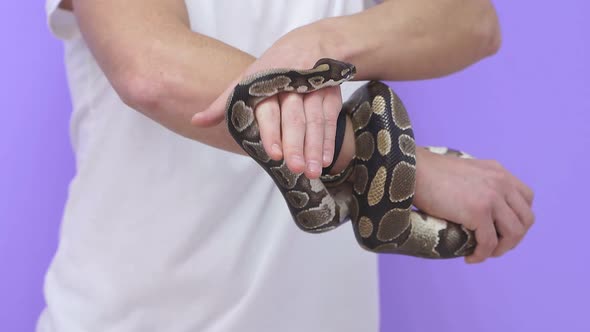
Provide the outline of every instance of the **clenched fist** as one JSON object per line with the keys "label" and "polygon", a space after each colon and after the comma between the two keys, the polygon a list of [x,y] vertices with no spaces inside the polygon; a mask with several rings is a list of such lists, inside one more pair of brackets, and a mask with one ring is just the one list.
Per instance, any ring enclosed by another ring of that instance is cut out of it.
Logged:
{"label": "clenched fist", "polygon": [[424,149],[417,149],[417,163],[416,186],[414,205],[428,214],[458,223],[475,232],[477,246],[474,253],[465,260],[469,263],[479,263],[491,256],[498,257],[515,247],[533,224],[535,219],[532,209],[533,191],[526,185],[509,172],[496,161],[492,160],[462,159],[456,157],[435,154]]}

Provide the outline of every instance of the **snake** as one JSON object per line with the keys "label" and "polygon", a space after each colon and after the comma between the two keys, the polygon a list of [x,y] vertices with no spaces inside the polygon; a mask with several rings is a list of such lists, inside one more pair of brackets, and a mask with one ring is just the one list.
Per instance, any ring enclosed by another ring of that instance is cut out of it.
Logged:
{"label": "snake", "polygon": [[[422,258],[452,258],[471,255],[477,245],[474,232],[457,223],[432,216],[413,206],[416,177],[416,147],[414,135],[407,110],[399,97],[387,84],[377,80],[369,81],[355,91],[347,101],[343,102],[341,111],[350,118],[354,130],[355,152],[353,159],[344,170],[335,175],[323,174],[318,179],[309,179],[302,173],[294,173],[287,166],[285,160],[272,160],[263,147],[255,112],[256,106],[262,101],[283,92],[310,93],[327,87],[339,85],[354,78],[356,67],[349,63],[323,57],[310,69],[277,68],[259,72],[246,77],[237,84],[228,98],[225,111],[225,119],[229,132],[239,146],[266,171],[280,191],[295,223],[301,230],[311,233],[320,233],[332,230],[350,220],[356,240],[362,248],[374,253],[407,255]],[[463,158],[474,158],[465,152],[447,147],[424,147],[431,152]]]}

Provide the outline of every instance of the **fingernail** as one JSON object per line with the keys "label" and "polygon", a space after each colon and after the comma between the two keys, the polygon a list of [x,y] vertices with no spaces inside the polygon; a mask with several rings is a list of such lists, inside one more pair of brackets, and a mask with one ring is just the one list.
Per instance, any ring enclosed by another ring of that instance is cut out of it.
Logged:
{"label": "fingernail", "polygon": [[315,173],[319,171],[320,171],[320,163],[317,161],[313,160],[308,162],[307,167],[309,171]]}
{"label": "fingernail", "polygon": [[325,152],[323,156],[323,162],[326,163],[330,163],[332,158],[331,154],[327,152]]}

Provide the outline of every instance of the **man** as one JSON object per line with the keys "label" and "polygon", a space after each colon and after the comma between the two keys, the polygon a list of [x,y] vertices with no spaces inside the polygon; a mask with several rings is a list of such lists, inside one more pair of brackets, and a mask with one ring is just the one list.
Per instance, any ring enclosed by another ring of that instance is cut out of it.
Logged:
{"label": "man", "polygon": [[[137,0],[69,1],[47,0],[52,31],[65,40],[67,72],[73,99],[72,136],[77,166],[65,212],[59,248],[46,276],[47,307],[40,319],[37,331],[376,331],[378,327],[376,255],[360,250],[347,226],[322,235],[308,235],[296,229],[281,196],[268,176],[251,160],[226,151],[242,153],[221,121],[228,92],[236,81],[250,73],[273,67],[310,68],[318,58],[330,57],[356,64],[359,79],[407,80],[434,77],[451,73],[494,53],[499,46],[499,30],[495,13],[488,0],[392,0],[371,6],[360,0],[282,2],[268,0],[226,1]],[[493,161],[468,161],[438,156],[419,150],[415,205],[434,215],[461,223],[476,232],[478,247],[469,262],[480,262],[492,255],[499,256],[516,245],[533,222],[531,190]],[[347,97],[355,84],[305,95],[285,94],[262,104],[256,110],[265,148],[274,159],[286,158],[289,168],[313,178],[333,160],[335,124],[342,97]],[[349,142],[337,159],[335,172],[346,165],[354,152]]]}

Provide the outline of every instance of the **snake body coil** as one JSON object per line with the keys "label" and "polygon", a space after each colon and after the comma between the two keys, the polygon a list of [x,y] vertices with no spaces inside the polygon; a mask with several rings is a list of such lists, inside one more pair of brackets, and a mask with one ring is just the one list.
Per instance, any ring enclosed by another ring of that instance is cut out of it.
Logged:
{"label": "snake body coil", "polygon": [[[288,169],[284,160],[274,161],[266,153],[263,147],[254,113],[255,106],[263,100],[281,92],[309,93],[325,87],[337,85],[352,78],[355,73],[355,66],[331,59],[320,59],[311,70],[277,69],[256,74],[239,83],[227,101],[226,118],[229,131],[238,144],[271,176],[283,195],[297,226],[305,231],[317,233],[327,231],[340,225],[350,216],[356,238],[362,247],[373,252],[402,254],[427,258],[448,258],[468,255],[472,253],[476,244],[474,234],[460,225],[433,217],[412,208],[415,183],[415,143],[409,117],[399,97],[387,85],[373,80],[357,90],[343,105],[342,112],[346,112],[352,121],[356,143],[356,155],[348,167],[338,175],[325,175],[318,179],[310,180],[302,174],[295,174]],[[471,158],[466,153],[446,148],[428,148],[433,152]]]}

